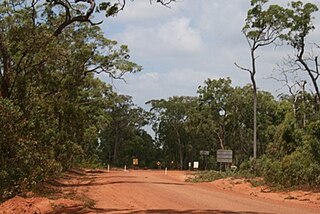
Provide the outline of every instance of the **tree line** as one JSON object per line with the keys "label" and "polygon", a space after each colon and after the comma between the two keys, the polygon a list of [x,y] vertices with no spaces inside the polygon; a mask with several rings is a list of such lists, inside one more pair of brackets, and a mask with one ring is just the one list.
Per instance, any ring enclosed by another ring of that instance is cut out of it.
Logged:
{"label": "tree line", "polygon": [[[275,5],[268,5],[268,0],[252,0],[243,31],[249,45],[253,62],[253,68],[237,67],[249,71],[252,83],[242,87],[233,87],[230,79],[208,79],[198,88],[196,97],[173,96],[167,99],[151,100],[146,103],[150,106],[150,112],[135,105],[130,96],[118,94],[110,85],[100,80],[98,75],[104,73],[114,79],[123,79],[125,74],[139,72],[143,68],[131,61],[128,47],[105,37],[98,23],[94,23],[91,18],[94,13],[105,12],[107,18],[116,14],[124,8],[125,0],[117,3],[106,2],[96,5],[95,1],[81,1],[49,0],[45,1],[5,0],[0,3],[0,192],[2,200],[28,190],[47,179],[73,167],[111,164],[115,166],[132,165],[132,158],[138,158],[141,167],[154,168],[159,160],[163,166],[180,169],[186,169],[190,161],[201,160],[200,150],[210,150],[206,168],[217,169],[215,154],[218,149],[232,149],[234,153],[234,163],[242,169],[264,176],[266,180],[287,185],[309,184],[318,185],[320,181],[320,133],[318,79],[319,73],[318,58],[307,53],[307,36],[313,31],[312,14],[317,11],[316,5],[309,3],[293,2],[286,8]],[[288,88],[289,93],[276,99],[268,92],[259,90],[255,85],[255,74],[257,70],[255,51],[259,47],[272,44],[281,41],[292,47],[296,54],[281,71],[284,83]],[[306,72],[310,77],[313,90],[306,87],[309,81],[300,76],[300,72]],[[143,128],[149,124],[155,132],[154,138]],[[155,1],[165,6],[174,1]],[[319,45],[313,43],[313,50],[319,50]],[[295,81],[290,82],[292,75]]]}

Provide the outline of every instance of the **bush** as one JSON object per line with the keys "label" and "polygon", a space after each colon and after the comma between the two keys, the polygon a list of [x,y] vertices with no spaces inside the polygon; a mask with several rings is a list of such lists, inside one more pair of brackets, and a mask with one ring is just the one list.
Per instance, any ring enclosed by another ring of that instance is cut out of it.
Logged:
{"label": "bush", "polygon": [[256,160],[252,159],[240,165],[240,174],[245,176],[251,175],[263,177],[265,182],[270,185],[279,185],[287,187],[290,187],[302,185],[309,185],[311,186],[320,185],[320,165],[317,161],[313,154],[313,149],[309,143],[308,145],[308,141],[304,146],[298,147],[296,151],[290,154],[285,156],[279,160],[275,160],[270,158],[265,155]]}
{"label": "bush", "polygon": [[29,190],[38,183],[55,173],[61,171],[61,166],[51,157],[53,156],[50,149],[46,148],[39,142],[33,138],[29,131],[30,124],[23,117],[23,115],[19,107],[15,106],[11,101],[4,99],[0,99],[0,147],[0,153],[2,156],[0,160],[0,199],[11,197],[21,192]]}
{"label": "bush", "polygon": [[216,171],[199,171],[201,172],[196,172],[193,176],[187,179],[187,181],[194,182],[209,182],[220,179],[228,177],[231,177],[235,175],[233,172],[229,171],[224,172]]}

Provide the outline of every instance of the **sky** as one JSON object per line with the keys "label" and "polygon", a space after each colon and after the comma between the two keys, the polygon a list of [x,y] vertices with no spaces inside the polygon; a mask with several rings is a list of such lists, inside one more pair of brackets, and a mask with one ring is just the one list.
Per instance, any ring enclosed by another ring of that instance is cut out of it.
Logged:
{"label": "sky", "polygon": [[[142,66],[143,70],[139,73],[124,75],[126,82],[118,80],[112,82],[115,91],[121,94],[133,96],[133,102],[139,106],[145,107],[145,102],[152,99],[160,99],[175,96],[197,96],[197,87],[204,84],[205,79],[231,78],[233,86],[243,86],[250,83],[249,73],[238,69],[234,64],[235,62],[243,67],[250,67],[250,56],[248,43],[241,32],[250,4],[250,0],[179,0],[175,3],[170,4],[170,9],[155,3],[151,4],[149,0],[127,0],[126,8],[115,17],[105,19],[101,26],[107,38],[113,39],[122,44],[129,45],[131,60]],[[258,50],[256,82],[259,89],[272,92],[275,96],[280,93],[281,84],[270,77],[276,75],[275,71],[276,65],[281,63],[291,50],[284,46],[279,47],[272,46]],[[320,34],[320,30],[315,30],[310,37],[310,41],[316,41]],[[288,1],[283,0],[272,0],[268,2],[285,5]],[[313,2],[320,6],[320,0],[311,0],[303,2]],[[320,27],[320,18],[316,18],[314,23]],[[102,76],[103,81],[110,82],[108,76]]]}

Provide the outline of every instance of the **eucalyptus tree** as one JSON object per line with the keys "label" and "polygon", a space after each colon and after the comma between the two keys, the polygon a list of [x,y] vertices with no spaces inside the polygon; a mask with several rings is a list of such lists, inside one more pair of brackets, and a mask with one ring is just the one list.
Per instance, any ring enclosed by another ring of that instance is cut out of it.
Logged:
{"label": "eucalyptus tree", "polygon": [[312,3],[307,3],[305,4],[300,1],[290,3],[291,8],[287,9],[287,18],[284,24],[288,32],[284,33],[281,38],[286,41],[287,41],[289,45],[293,47],[295,51],[295,58],[291,64],[296,70],[304,71],[308,74],[310,78],[316,94],[316,106],[319,105],[320,93],[318,84],[319,72],[319,66],[318,57],[307,53],[307,44],[308,46],[307,38],[312,31],[315,27],[312,21],[313,17],[311,16],[319,9],[316,5]]}
{"label": "eucalyptus tree", "polygon": [[[108,100],[109,104],[107,111],[110,118],[106,127],[101,131],[100,138],[101,141],[99,147],[100,151],[100,157],[104,163],[118,165],[130,163],[131,158],[135,156],[138,157],[143,153],[143,150],[150,150],[154,149],[153,143],[147,138],[148,134],[142,129],[148,122],[148,113],[140,107],[135,106],[130,96],[121,95],[114,92],[109,95]],[[150,148],[146,148],[145,144],[151,147]],[[139,152],[139,147],[143,149]]]}
{"label": "eucalyptus tree", "polygon": [[[12,90],[12,86],[17,72],[12,70],[20,69],[22,61],[27,61],[28,52],[37,50],[40,56],[47,49],[51,49],[56,40],[62,40],[68,36],[62,33],[69,28],[73,29],[79,26],[88,25],[95,26],[101,24],[102,21],[94,23],[93,18],[94,13],[105,12],[106,17],[114,16],[125,8],[126,0],[110,1],[103,1],[98,3],[94,0],[78,0],[74,1],[64,0],[46,0],[48,1],[36,0],[31,1],[23,0],[7,0],[0,3],[1,10],[0,21],[1,30],[0,35],[0,60],[1,64],[0,69],[0,79],[1,97],[9,97]],[[12,56],[11,49],[11,44],[8,40],[9,36],[5,33],[10,31],[24,38],[20,40],[32,45],[29,49],[19,50],[20,55],[16,56]],[[110,59],[106,58],[105,60],[100,59],[100,66],[95,68],[94,72],[105,72],[114,77],[121,78],[124,72],[117,73],[118,69],[114,70],[109,70]],[[167,6],[176,0],[157,0],[154,2]],[[44,59],[39,62],[32,63],[30,67],[40,66],[46,63]],[[123,56],[128,57],[126,47],[123,45]],[[24,21],[15,22],[17,18]],[[151,4],[155,0],[150,0]],[[15,58],[16,62],[11,61]],[[15,28],[19,25],[21,28]],[[124,67],[119,70],[123,71]],[[38,34],[39,38],[35,38]]]}
{"label": "eucalyptus tree", "polygon": [[229,121],[228,122],[231,107],[230,104],[230,97],[232,96],[233,90],[231,86],[231,79],[223,79],[213,80],[209,79],[205,81],[205,86],[198,86],[199,101],[200,111],[207,115],[202,118],[211,124],[211,129],[215,134],[217,136],[219,143],[221,149],[225,149],[226,144],[225,140],[226,132],[225,127]]}
{"label": "eucalyptus tree", "polygon": [[[217,149],[232,149],[234,153],[234,160],[236,164],[239,164],[246,160],[248,160],[253,151],[249,143],[253,132],[252,115],[253,94],[249,92],[252,90],[252,85],[247,85],[243,87],[232,87],[231,81],[228,77],[227,79],[209,79],[205,81],[205,86],[198,86],[198,102],[199,106],[197,120],[197,123],[193,123],[207,138],[211,140],[211,150],[215,153]],[[271,94],[267,92],[258,90],[257,92],[257,96],[260,101],[257,107],[258,111],[257,118],[259,122],[259,129],[260,143],[257,151],[260,155],[264,154],[268,143],[271,141],[274,133],[274,128],[277,123],[275,115],[276,109],[276,102]]]}
{"label": "eucalyptus tree", "polygon": [[[120,12],[118,11],[124,10],[126,4],[126,0],[122,0],[112,1],[109,0],[105,1],[99,1],[98,6],[96,0],[78,0],[74,1],[66,0],[46,0],[46,10],[50,10],[51,16],[57,15],[62,18],[57,22],[53,35],[57,37],[62,33],[64,29],[75,23],[88,23],[92,25],[92,26],[101,24],[103,21],[95,22],[91,19],[94,13],[104,12],[106,17],[114,16]],[[37,7],[41,4],[44,4],[40,1],[32,1],[31,5],[32,9],[32,16],[35,23],[37,17],[36,14]],[[162,4],[164,6],[168,6],[171,2],[175,2],[177,0],[149,0],[150,4],[154,2]]]}
{"label": "eucalyptus tree", "polygon": [[165,151],[163,152],[168,153],[170,161],[176,158],[176,152],[178,152],[178,167],[183,170],[185,161],[184,158],[186,153],[189,140],[188,141],[187,128],[187,122],[189,119],[189,110],[195,107],[195,102],[196,98],[192,97],[183,97],[171,97],[167,100],[163,99],[159,100],[151,100],[146,103],[151,105],[151,109],[150,111],[153,115],[151,122],[154,130],[159,141]]}
{"label": "eucalyptus tree", "polygon": [[250,143],[250,139],[252,139],[253,127],[252,121],[253,119],[252,111],[253,104],[252,86],[248,84],[248,85],[241,87],[237,87],[233,88],[232,92],[229,96],[228,103],[229,108],[228,113],[227,135],[228,147],[234,151],[235,164],[239,164],[249,159],[252,154],[253,149]]}
{"label": "eucalyptus tree", "polygon": [[287,15],[286,10],[278,5],[271,5],[265,9],[265,7],[269,0],[251,0],[251,4],[252,8],[248,11],[246,20],[242,31],[245,36],[249,46],[250,50],[251,68],[247,68],[240,66],[236,63],[234,64],[242,70],[249,72],[252,84],[253,90],[253,153],[253,157],[256,158],[257,156],[257,88],[255,76],[257,72],[257,67],[256,63],[257,57],[256,52],[258,48],[267,46],[272,44],[281,36],[284,29],[285,28],[283,24],[286,20]]}
{"label": "eucalyptus tree", "polygon": [[[38,5],[29,5],[30,1],[1,1],[0,6],[0,60],[1,114],[7,114],[12,116],[12,120],[0,117],[1,127],[1,133],[5,133],[5,126],[16,128],[19,132],[7,132],[8,138],[0,139],[0,153],[5,154],[3,162],[11,164],[1,164],[0,173],[0,183],[8,181],[7,190],[0,189],[2,195],[14,194],[23,189],[28,189],[31,185],[44,179],[52,173],[68,168],[79,162],[95,160],[98,143],[98,132],[103,129],[110,119],[106,111],[108,104],[108,95],[113,89],[95,77],[97,73],[104,72],[114,78],[122,78],[125,73],[141,71],[141,67],[129,60],[130,56],[127,46],[120,46],[114,41],[105,38],[99,26],[90,26],[86,23],[76,23],[68,26],[58,38],[53,35],[53,30],[61,19],[58,15],[59,9],[50,9],[39,1],[32,1]],[[17,128],[13,123],[21,123],[21,128]]]}

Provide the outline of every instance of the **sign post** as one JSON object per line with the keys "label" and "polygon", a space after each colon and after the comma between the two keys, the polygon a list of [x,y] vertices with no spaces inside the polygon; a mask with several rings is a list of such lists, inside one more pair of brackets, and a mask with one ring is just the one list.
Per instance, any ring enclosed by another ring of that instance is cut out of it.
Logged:
{"label": "sign post", "polygon": [[198,169],[199,165],[199,162],[198,161],[194,161],[193,163],[193,167],[194,169]]}
{"label": "sign post", "polygon": [[221,172],[221,162],[222,164],[223,162],[226,169],[226,164],[230,164],[232,163],[233,151],[231,150],[226,150],[220,149],[218,150],[217,151],[217,162],[219,162],[220,164],[220,170]]}
{"label": "sign post", "polygon": [[138,169],[138,167],[139,163],[138,158],[133,158],[133,165],[134,169]]}
{"label": "sign post", "polygon": [[206,170],[206,164],[207,166],[205,159],[206,156],[209,156],[209,151],[204,150],[200,150],[199,154],[202,155],[202,161],[203,169]]}

